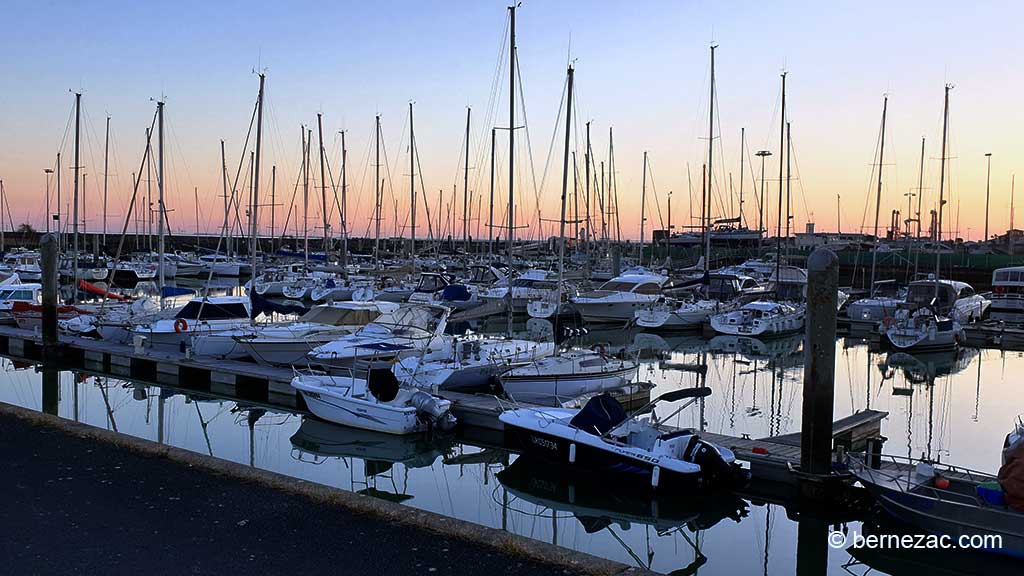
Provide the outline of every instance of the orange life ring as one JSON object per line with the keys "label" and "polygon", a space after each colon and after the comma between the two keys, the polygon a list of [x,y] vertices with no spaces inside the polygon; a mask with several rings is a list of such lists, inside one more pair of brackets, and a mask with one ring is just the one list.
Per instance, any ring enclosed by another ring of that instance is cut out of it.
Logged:
{"label": "orange life ring", "polygon": [[176,333],[180,333],[188,330],[188,324],[186,320],[182,318],[178,318],[180,319],[175,320],[174,329]]}

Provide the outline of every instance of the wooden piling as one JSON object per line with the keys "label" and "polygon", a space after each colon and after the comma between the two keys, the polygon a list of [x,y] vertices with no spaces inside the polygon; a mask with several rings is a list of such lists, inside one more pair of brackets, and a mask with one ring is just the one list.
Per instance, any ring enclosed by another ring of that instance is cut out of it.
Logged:
{"label": "wooden piling", "polygon": [[801,443],[801,471],[807,474],[826,475],[831,472],[832,434],[838,290],[838,259],[834,252],[825,248],[818,248],[808,257],[807,266],[808,271],[804,378],[802,412]]}
{"label": "wooden piling", "polygon": [[58,343],[57,320],[57,312],[59,281],[58,269],[59,253],[56,234],[51,233],[43,236],[40,244],[42,275],[42,341],[47,359],[51,358],[50,354],[54,351]]}

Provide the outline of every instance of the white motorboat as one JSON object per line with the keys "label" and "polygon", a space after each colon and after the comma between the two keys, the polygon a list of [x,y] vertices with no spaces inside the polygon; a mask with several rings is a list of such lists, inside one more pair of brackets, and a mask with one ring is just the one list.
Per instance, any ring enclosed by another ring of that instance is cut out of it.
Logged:
{"label": "white motorboat", "polygon": [[735,308],[735,305],[714,300],[703,299],[687,301],[681,301],[673,299],[662,299],[651,303],[635,312],[635,323],[643,328],[684,329],[699,328],[706,322],[711,315]]}
{"label": "white motorboat", "polygon": [[892,317],[901,304],[906,303],[906,290],[900,287],[895,280],[890,279],[875,282],[869,297],[856,300],[847,305],[846,316],[850,322],[856,324],[862,323],[875,326],[882,322],[888,317]]}
{"label": "white motorboat", "polygon": [[[602,481],[627,480],[650,488],[665,490],[713,485],[733,486],[747,477],[730,450],[701,439],[691,428],[665,432],[654,419],[644,420],[629,416],[618,402],[608,393],[592,397],[582,409],[548,408],[520,408],[506,411],[499,415],[509,443],[518,446],[527,453],[558,465],[580,468],[606,475]],[[667,420],[692,403],[710,394],[711,388],[699,387],[668,392],[652,402],[688,400],[662,421]]]}
{"label": "white motorboat", "polygon": [[450,348],[450,353],[439,358],[432,358],[413,355],[403,358],[392,366],[392,370],[402,384],[427,389],[484,389],[495,383],[498,375],[510,369],[553,354],[556,346],[550,342],[538,342],[530,340],[469,336],[457,339]]}
{"label": "white motorboat", "polygon": [[954,350],[963,339],[962,326],[954,319],[936,315],[932,309],[925,307],[914,309],[905,307],[898,310],[895,316],[885,320],[885,335],[890,344],[897,349],[905,351],[933,351]]}
{"label": "white motorboat", "polygon": [[633,320],[638,309],[659,299],[662,295],[662,288],[668,280],[665,276],[645,271],[638,271],[616,277],[605,283],[597,290],[582,293],[569,300],[586,322],[629,322]]}
{"label": "white motorboat", "polygon": [[928,307],[937,315],[951,318],[962,325],[977,321],[985,318],[991,303],[987,298],[975,292],[973,288],[967,283],[943,279],[936,279],[932,273],[928,279],[911,282],[909,286],[906,303],[909,308]]}
{"label": "white motorboat", "polygon": [[356,302],[348,301],[315,306],[295,322],[247,327],[194,338],[193,353],[197,355],[213,350],[221,343],[224,350],[250,357],[262,364],[281,366],[305,365],[308,361],[307,355],[316,347],[354,333],[376,319],[383,313],[393,312],[398,309],[398,304],[383,302]]}
{"label": "white motorboat", "polygon": [[450,310],[446,307],[423,304],[400,304],[396,310],[385,313],[353,334],[339,338],[316,347],[307,356],[310,362],[330,368],[338,367],[347,368],[357,362],[376,360],[387,361],[413,354],[429,354],[438,352],[450,345],[451,337],[444,334]]}
{"label": "white motorboat", "polygon": [[156,264],[146,262],[127,260],[123,260],[116,263],[116,267],[113,261],[110,265],[114,268],[110,271],[111,280],[116,284],[133,284],[143,281],[153,280],[157,276],[158,270]]}
{"label": "white motorboat", "polygon": [[513,279],[511,283],[511,288],[507,286],[493,287],[481,292],[480,298],[486,301],[507,301],[510,289],[513,311],[525,311],[529,303],[536,300],[544,301],[553,300],[559,292],[558,285],[558,272],[536,269],[530,269],[518,277]]}
{"label": "white motorboat", "polygon": [[38,252],[23,250],[16,250],[5,254],[3,261],[4,267],[11,272],[16,274],[24,281],[40,281],[42,274],[40,263],[40,256]]}
{"label": "white motorboat", "polygon": [[561,353],[536,360],[523,366],[513,368],[500,375],[499,379],[504,392],[514,400],[542,404],[555,404],[582,396],[622,388],[634,380],[639,372],[639,364],[633,360],[614,358],[598,352],[582,349],[570,349]]}
{"label": "white motorboat", "polygon": [[434,428],[445,430],[451,429],[457,423],[450,411],[451,403],[418,389],[401,387],[392,372],[386,368],[372,368],[365,379],[349,375],[342,376],[299,374],[290,383],[302,396],[311,412],[319,418],[335,423],[362,429],[393,434],[412,434]]}
{"label": "white motorboat", "polygon": [[[14,307],[17,302],[35,305],[41,305],[41,297],[42,285],[37,283],[22,284],[18,283],[6,283],[0,284],[0,323],[4,323],[11,324],[16,322],[13,313]],[[14,275],[10,279],[17,280],[18,276]]]}
{"label": "white motorboat", "polygon": [[407,297],[408,302],[413,303],[441,305],[458,310],[464,310],[476,307],[482,303],[475,286],[459,283],[452,275],[445,273],[424,272],[420,276],[419,284]]}
{"label": "white motorboat", "polygon": [[175,314],[173,318],[164,318],[131,326],[129,330],[133,338],[139,336],[145,337],[147,346],[180,351],[196,336],[240,328],[250,323],[250,302],[248,298],[236,296],[216,296],[218,297],[195,298],[190,301]]}
{"label": "white motorboat", "polygon": [[206,254],[199,257],[199,260],[204,266],[203,272],[208,274],[212,272],[213,275],[236,277],[251,274],[251,265],[239,261],[222,254]]}
{"label": "white motorboat", "polygon": [[737,309],[710,316],[710,323],[715,332],[728,335],[762,337],[770,337],[796,333],[804,329],[805,305],[759,300],[745,304]]}
{"label": "white motorboat", "polygon": [[1012,323],[1024,323],[1024,266],[1017,266],[997,269],[993,273],[992,284],[993,292],[989,297],[991,302],[990,315],[991,319]]}

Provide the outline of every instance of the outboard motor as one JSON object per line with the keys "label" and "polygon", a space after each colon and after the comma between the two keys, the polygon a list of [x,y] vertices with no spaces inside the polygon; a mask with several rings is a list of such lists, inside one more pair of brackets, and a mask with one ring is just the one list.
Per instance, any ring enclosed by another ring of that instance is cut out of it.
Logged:
{"label": "outboard motor", "polygon": [[419,390],[414,392],[410,400],[410,404],[416,408],[419,415],[426,418],[434,427],[444,431],[452,430],[456,423],[456,419],[450,412],[450,403],[439,399],[424,391]]}
{"label": "outboard motor", "polygon": [[693,434],[683,453],[683,459],[701,467],[702,474],[709,484],[717,480],[732,480],[733,472],[733,467],[725,461],[715,446],[700,439],[699,435]]}

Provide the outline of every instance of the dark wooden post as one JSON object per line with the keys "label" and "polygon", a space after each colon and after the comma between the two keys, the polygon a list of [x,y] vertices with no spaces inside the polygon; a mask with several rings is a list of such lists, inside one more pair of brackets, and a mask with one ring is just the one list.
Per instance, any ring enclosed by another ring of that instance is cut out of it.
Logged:
{"label": "dark wooden post", "polygon": [[803,393],[801,439],[801,471],[812,474],[828,474],[831,469],[832,432],[838,289],[838,259],[832,251],[824,248],[817,248],[808,259],[807,310],[806,318],[805,367]]}

